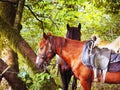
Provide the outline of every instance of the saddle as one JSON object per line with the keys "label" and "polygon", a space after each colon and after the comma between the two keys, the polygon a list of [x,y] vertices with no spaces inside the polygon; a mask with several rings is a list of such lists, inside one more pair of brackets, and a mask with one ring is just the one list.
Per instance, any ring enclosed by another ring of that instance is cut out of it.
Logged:
{"label": "saddle", "polygon": [[92,70],[93,68],[94,74],[94,79],[97,78],[98,74],[101,74],[102,75],[102,79],[101,82],[104,82],[106,74],[107,71],[109,70],[111,69],[109,69],[111,65],[114,66],[116,62],[119,62],[119,66],[120,64],[120,55],[116,55],[116,53],[111,50],[107,49],[108,48],[103,48],[101,49],[96,46],[94,46],[94,41],[92,40],[88,40],[90,41],[87,41],[83,49],[82,58],[82,60],[83,64],[91,68]]}
{"label": "saddle", "polygon": [[87,65],[85,66],[89,66],[89,65],[93,67],[96,67],[103,70],[104,68],[105,70],[108,65],[110,57],[111,52],[112,51],[106,48],[101,49],[96,46],[94,48],[93,46],[91,50],[91,48],[93,41],[91,40],[89,41],[87,41],[86,44],[83,49],[82,60],[83,64]]}

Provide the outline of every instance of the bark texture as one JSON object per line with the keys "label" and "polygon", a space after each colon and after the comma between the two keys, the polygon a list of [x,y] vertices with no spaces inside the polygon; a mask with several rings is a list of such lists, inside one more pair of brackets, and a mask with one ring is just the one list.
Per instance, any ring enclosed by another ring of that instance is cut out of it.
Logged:
{"label": "bark texture", "polygon": [[[6,79],[13,89],[14,90],[27,90],[26,85],[25,86],[24,82],[22,82],[22,81],[19,77],[18,79],[17,73],[19,72],[15,72],[12,68],[10,68],[2,74],[2,77],[5,77]],[[2,73],[8,66],[1,58],[0,61],[0,73]],[[1,80],[1,76],[0,78]]]}

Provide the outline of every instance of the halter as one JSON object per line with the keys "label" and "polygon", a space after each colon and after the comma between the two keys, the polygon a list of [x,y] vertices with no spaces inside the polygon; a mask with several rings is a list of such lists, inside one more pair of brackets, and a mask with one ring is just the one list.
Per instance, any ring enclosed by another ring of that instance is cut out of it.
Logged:
{"label": "halter", "polygon": [[[43,54],[41,57],[43,60],[42,64],[45,64],[45,66],[49,65],[49,62],[46,61],[47,55],[52,52],[54,53],[56,52],[53,50],[52,45],[51,45],[50,50],[48,50],[48,52],[47,52],[47,49],[49,45],[49,40],[47,40],[47,43],[45,48],[45,50]],[[51,44],[51,43],[50,43]]]}

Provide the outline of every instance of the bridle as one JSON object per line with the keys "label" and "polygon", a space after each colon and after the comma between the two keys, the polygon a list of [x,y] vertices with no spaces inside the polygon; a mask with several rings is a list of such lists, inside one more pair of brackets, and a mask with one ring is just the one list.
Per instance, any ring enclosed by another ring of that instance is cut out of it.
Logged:
{"label": "bridle", "polygon": [[[55,50],[53,50],[52,45],[50,42],[50,40],[47,40],[47,42],[44,52],[41,56],[42,60],[43,60],[42,65],[47,66],[50,64],[50,60],[48,61],[46,61],[48,54],[51,53],[55,54]],[[47,50],[49,46],[50,43],[50,48],[47,52]]]}

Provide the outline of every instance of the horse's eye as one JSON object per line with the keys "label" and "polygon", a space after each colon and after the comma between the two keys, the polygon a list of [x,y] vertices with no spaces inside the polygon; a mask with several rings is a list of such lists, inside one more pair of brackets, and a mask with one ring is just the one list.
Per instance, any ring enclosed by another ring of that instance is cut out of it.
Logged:
{"label": "horse's eye", "polygon": [[40,50],[44,49],[42,48],[44,47],[40,47]]}
{"label": "horse's eye", "polygon": [[51,53],[52,51],[53,50],[49,50],[47,51]]}

